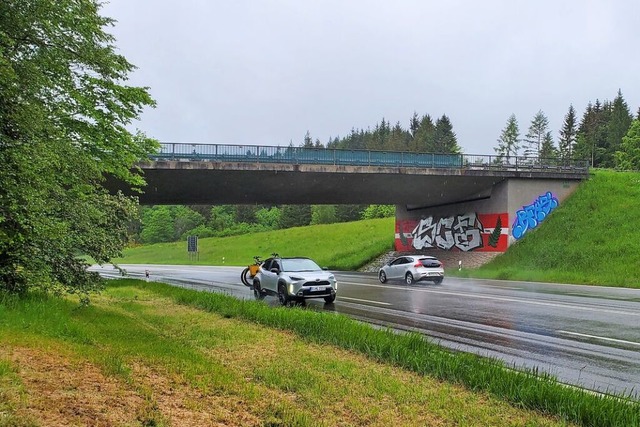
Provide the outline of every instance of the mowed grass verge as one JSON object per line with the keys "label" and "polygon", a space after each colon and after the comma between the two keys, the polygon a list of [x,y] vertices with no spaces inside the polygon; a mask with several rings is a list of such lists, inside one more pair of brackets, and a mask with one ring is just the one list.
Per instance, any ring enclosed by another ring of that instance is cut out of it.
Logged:
{"label": "mowed grass verge", "polygon": [[640,288],[640,187],[640,173],[596,170],[590,179],[582,183],[579,188],[544,220],[539,227],[528,232],[523,239],[510,247],[508,251],[479,269],[465,271],[466,276],[488,278]]}
{"label": "mowed grass verge", "polygon": [[[343,317],[297,309],[273,308],[257,301],[242,301],[223,295],[198,292],[134,280],[111,281],[104,293],[93,298],[91,306],[81,307],[67,299],[33,295],[23,299],[0,295],[0,426],[94,425],[99,426],[193,426],[212,425],[247,426],[565,426],[573,424],[537,411],[514,407],[482,390],[471,391],[460,383],[453,384],[397,366],[411,353],[420,366],[435,363],[432,357],[424,357],[423,339],[417,336],[399,337],[388,331],[380,331]],[[395,347],[396,357],[381,349],[400,338]],[[296,322],[301,327],[294,331],[285,329]],[[371,356],[360,347],[370,344]],[[299,329],[312,328],[308,336]],[[534,392],[527,387],[521,393]],[[395,363],[384,363],[387,357]],[[623,412],[616,419],[629,415]]]}
{"label": "mowed grass verge", "polygon": [[241,266],[252,264],[255,254],[265,258],[274,252],[284,256],[304,256],[312,258],[324,267],[337,270],[353,270],[374,259],[381,254],[393,249],[395,226],[395,218],[385,218],[343,223],[309,226],[220,238],[199,238],[199,254],[197,260],[188,257],[186,241],[180,242],[146,245],[124,250],[124,257],[114,261],[118,263],[129,264],[138,264],[143,263],[184,265],[184,264]]}

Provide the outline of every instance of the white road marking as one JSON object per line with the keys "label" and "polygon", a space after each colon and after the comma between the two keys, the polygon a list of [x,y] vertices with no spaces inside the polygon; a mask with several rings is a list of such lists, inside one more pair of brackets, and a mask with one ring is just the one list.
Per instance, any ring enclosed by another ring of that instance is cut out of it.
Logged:
{"label": "white road marking", "polygon": [[390,303],[374,301],[373,300],[369,300],[353,298],[341,296],[338,296],[338,299],[343,300],[350,300],[362,302],[377,304],[382,305],[391,305]]}
{"label": "white road marking", "polygon": [[408,287],[381,285],[352,282],[344,282],[340,282],[358,286],[383,288],[397,290],[402,288],[416,292],[425,292],[479,299],[484,299],[535,305],[554,307],[558,307],[566,309],[572,309],[590,311],[596,311],[600,312],[633,316],[640,316],[640,312],[606,309],[602,308],[550,302],[534,301],[523,298],[512,298],[487,295],[464,293],[460,292],[446,291],[438,289],[429,289],[423,288],[421,289]]}
{"label": "white road marking", "polygon": [[562,330],[558,330],[557,333],[561,334],[577,336],[595,339],[620,343],[627,344],[631,345],[640,346],[640,343],[636,342],[629,341],[611,338],[598,336],[567,331]]}

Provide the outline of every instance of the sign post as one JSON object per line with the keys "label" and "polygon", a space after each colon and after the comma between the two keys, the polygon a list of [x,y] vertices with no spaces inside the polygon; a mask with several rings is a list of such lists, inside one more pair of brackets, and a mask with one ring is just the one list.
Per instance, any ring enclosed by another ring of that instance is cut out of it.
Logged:
{"label": "sign post", "polygon": [[194,259],[199,260],[198,241],[198,236],[188,236],[187,239],[187,248],[190,260],[193,261]]}

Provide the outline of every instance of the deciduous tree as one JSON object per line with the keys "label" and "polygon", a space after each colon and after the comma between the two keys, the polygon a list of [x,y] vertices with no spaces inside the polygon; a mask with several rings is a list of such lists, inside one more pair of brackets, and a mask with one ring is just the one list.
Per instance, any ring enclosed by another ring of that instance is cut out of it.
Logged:
{"label": "deciduous tree", "polygon": [[623,170],[640,170],[640,119],[636,119],[632,123],[628,131],[626,136],[622,138],[622,143],[619,151],[615,154],[616,162],[616,168]]}
{"label": "deciduous tree", "polygon": [[110,195],[103,186],[104,176],[108,174],[137,187],[145,182],[131,167],[158,147],[157,143],[140,133],[132,134],[127,128],[146,106],[152,106],[153,102],[146,88],[128,86],[126,81],[134,66],[115,51],[114,38],[104,30],[115,22],[99,14],[100,4],[97,0],[2,0],[0,7],[0,288],[14,292],[26,292],[30,287],[80,294],[84,300],[91,291],[101,287],[97,275],[86,272],[86,262],[76,256],[85,253],[101,264],[118,255],[127,242],[127,226],[136,215],[136,200],[120,195]]}

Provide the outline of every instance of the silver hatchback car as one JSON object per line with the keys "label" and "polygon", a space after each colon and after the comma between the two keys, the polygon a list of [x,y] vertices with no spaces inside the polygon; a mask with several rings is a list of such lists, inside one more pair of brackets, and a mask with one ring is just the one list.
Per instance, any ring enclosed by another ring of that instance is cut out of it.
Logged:
{"label": "silver hatchback car", "polygon": [[380,282],[384,283],[391,279],[402,279],[408,286],[418,281],[432,281],[436,284],[440,284],[443,280],[444,276],[444,271],[442,263],[433,256],[417,255],[407,255],[395,258],[387,264],[380,268],[378,275]]}
{"label": "silver hatchback car", "polygon": [[322,298],[327,303],[333,303],[336,297],[337,289],[337,282],[333,273],[321,268],[312,259],[301,257],[292,258],[275,257],[264,260],[253,280],[253,288],[256,299],[262,299],[267,295],[277,296],[281,305],[288,305],[292,302],[315,298]]}

